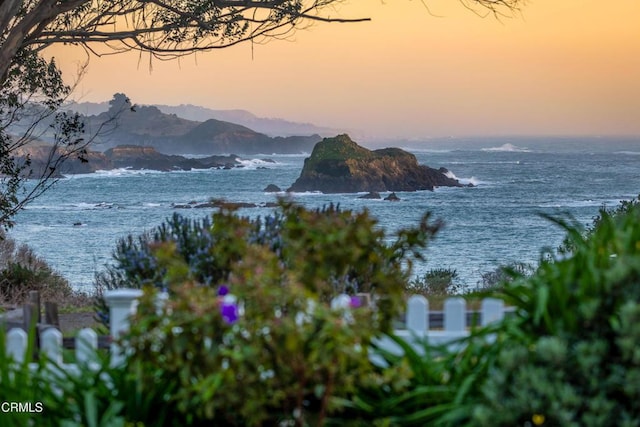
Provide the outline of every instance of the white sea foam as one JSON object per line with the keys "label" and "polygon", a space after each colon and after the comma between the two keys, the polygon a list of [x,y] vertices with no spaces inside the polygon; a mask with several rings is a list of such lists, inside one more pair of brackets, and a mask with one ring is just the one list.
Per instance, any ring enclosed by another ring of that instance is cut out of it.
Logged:
{"label": "white sea foam", "polygon": [[89,210],[108,209],[117,208],[117,205],[114,203],[101,202],[99,203],[88,203],[80,202],[82,203],[78,203],[70,205],[73,208],[75,208],[79,210]]}
{"label": "white sea foam", "polygon": [[498,147],[484,148],[483,147],[482,151],[489,152],[521,152],[525,153],[527,152],[531,152],[531,150],[525,147],[521,147],[508,143],[507,143]]}
{"label": "white sea foam", "polygon": [[106,170],[99,170],[94,173],[98,175],[102,175],[111,177],[115,176],[119,177],[120,176],[143,175],[158,174],[167,173],[162,171],[149,169],[140,169],[136,170],[128,168],[118,168],[120,169]]}
{"label": "white sea foam", "polygon": [[52,211],[88,211],[108,209],[116,209],[120,207],[117,204],[104,202],[96,203],[79,202],[77,203],[45,204],[41,204],[33,203],[28,206],[27,210]]}
{"label": "white sea foam", "polygon": [[444,175],[452,179],[458,180],[461,184],[468,185],[466,184],[471,184],[475,186],[486,184],[486,182],[480,180],[475,177],[465,178],[460,178],[456,176],[453,172],[449,171],[447,171]]}
{"label": "white sea foam", "polygon": [[569,200],[556,202],[552,202],[540,204],[537,206],[544,208],[571,208],[596,207],[602,207],[603,205],[609,208],[617,206],[621,201],[616,199],[610,200],[604,200],[586,199],[584,200]]}
{"label": "white sea foam", "polygon": [[283,154],[274,153],[268,154],[258,154],[259,156],[266,157],[274,157],[295,158],[302,158],[309,157],[311,153],[305,152],[301,153],[297,153]]}
{"label": "white sea foam", "polygon": [[288,192],[287,194],[291,195],[295,197],[304,196],[313,196],[324,195],[324,193],[320,191],[309,191],[305,192]]}
{"label": "white sea foam", "polygon": [[449,153],[457,150],[447,149],[436,149],[424,148],[404,147],[400,147],[404,150],[413,153]]}
{"label": "white sea foam", "polygon": [[480,180],[473,176],[469,178],[461,178],[460,177],[459,182],[463,184],[471,184],[474,186],[483,185],[487,184],[487,182]]}
{"label": "white sea foam", "polygon": [[183,157],[190,159],[200,159],[204,158],[211,157],[211,154],[179,154]]}
{"label": "white sea foam", "polygon": [[640,152],[634,151],[617,151],[613,153],[616,154],[625,155],[629,155],[636,156],[640,155]]}
{"label": "white sea foam", "polygon": [[269,168],[272,168],[278,166],[277,162],[268,161],[261,159],[253,158],[255,159],[237,159],[236,162],[243,166],[246,169]]}
{"label": "white sea foam", "polygon": [[453,161],[449,162],[449,164],[454,165],[468,165],[472,164],[477,165],[483,165],[506,164],[524,164],[524,162],[519,160],[514,160],[516,161]]}
{"label": "white sea foam", "polygon": [[119,169],[105,170],[98,170],[92,173],[82,174],[72,174],[66,175],[66,179],[98,178],[128,177],[134,175],[145,175],[167,173],[161,171],[144,169],[142,170],[135,170],[127,168],[117,168]]}

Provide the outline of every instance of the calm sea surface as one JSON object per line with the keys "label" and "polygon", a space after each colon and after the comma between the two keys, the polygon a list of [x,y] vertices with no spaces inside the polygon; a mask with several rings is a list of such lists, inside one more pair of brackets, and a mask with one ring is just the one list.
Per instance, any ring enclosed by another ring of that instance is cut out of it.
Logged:
{"label": "calm sea surface", "polygon": [[[622,200],[633,198],[640,193],[640,139],[485,138],[439,140],[405,143],[391,142],[386,146],[403,146],[416,154],[420,163],[436,168],[445,167],[463,182],[473,182],[474,188],[441,188],[431,192],[398,193],[401,202],[359,199],[357,194],[326,195],[315,193],[294,194],[294,200],[306,206],[317,207],[333,202],[350,209],[368,209],[389,232],[416,223],[426,210],[445,222],[445,227],[426,251],[427,263],[415,266],[414,274],[441,267],[456,269],[462,281],[472,288],[480,279],[480,274],[514,261],[537,262],[543,249],[556,247],[562,240],[563,232],[539,214],[570,214],[581,223],[588,224],[603,204],[613,208]],[[244,168],[229,170],[206,170],[169,173],[119,170],[71,176],[63,180],[16,217],[17,224],[10,234],[18,241],[29,245],[77,288],[91,288],[95,272],[111,261],[111,254],[118,238],[153,228],[177,211],[171,205],[220,198],[242,202],[266,202],[275,200],[275,195],[262,192],[265,186],[272,183],[286,189],[299,175],[305,156],[261,155],[246,159]],[[212,211],[205,209],[178,210],[183,215],[194,217],[210,215]],[[251,208],[240,212],[252,216],[269,214],[269,208]],[[272,159],[274,164],[260,159]]]}

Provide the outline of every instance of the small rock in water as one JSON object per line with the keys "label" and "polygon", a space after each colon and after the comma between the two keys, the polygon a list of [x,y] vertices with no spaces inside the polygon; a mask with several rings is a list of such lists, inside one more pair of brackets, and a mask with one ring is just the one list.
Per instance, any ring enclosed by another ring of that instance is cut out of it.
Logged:
{"label": "small rock in water", "polygon": [[379,193],[373,191],[359,197],[361,199],[380,199],[381,197]]}
{"label": "small rock in water", "polygon": [[266,192],[280,192],[282,191],[281,188],[276,185],[272,184],[270,184],[266,187],[265,187],[263,191]]}
{"label": "small rock in water", "polygon": [[395,192],[390,193],[388,196],[384,198],[384,200],[391,201],[400,201],[401,199],[397,196]]}

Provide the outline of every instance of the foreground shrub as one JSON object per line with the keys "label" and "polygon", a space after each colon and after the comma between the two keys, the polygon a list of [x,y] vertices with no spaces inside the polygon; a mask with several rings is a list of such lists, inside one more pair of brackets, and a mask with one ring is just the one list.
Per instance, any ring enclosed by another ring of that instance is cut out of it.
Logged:
{"label": "foreground shrub", "polygon": [[[234,267],[242,258],[247,245],[258,245],[268,249],[288,270],[296,271],[301,281],[325,301],[340,293],[377,293],[385,297],[379,304],[385,304],[388,298],[394,299],[394,305],[398,302],[400,285],[408,281],[412,259],[421,258],[420,249],[425,247],[428,238],[439,229],[439,224],[428,224],[428,215],[423,218],[419,228],[401,231],[393,244],[385,245],[386,234],[377,226],[377,222],[365,212],[357,214],[332,206],[310,211],[282,200],[279,210],[264,218],[237,218],[238,224],[227,224],[233,211],[218,212],[212,219],[192,220],[176,214],[157,228],[136,238],[129,236],[119,241],[113,255],[115,263],[96,276],[98,295],[97,310],[106,314],[106,307],[101,296],[105,290],[127,287],[141,288],[148,285],[161,289],[167,288],[167,266],[159,263],[157,252],[152,248],[162,243],[171,243],[176,256],[184,263],[189,272],[189,279],[203,286],[215,286],[226,280]],[[397,274],[393,286],[388,285],[390,274]],[[407,262],[407,269],[400,265]],[[384,284],[379,283],[384,276]]]}
{"label": "foreground shrub", "polygon": [[473,421],[480,425],[522,425],[603,426],[637,426],[640,422],[640,407],[637,403],[640,396],[640,310],[640,206],[636,205],[615,214],[602,211],[596,227],[585,238],[577,229],[568,227],[568,240],[572,248],[571,257],[544,262],[531,278],[506,285],[502,292],[503,297],[516,308],[516,315],[505,322],[500,333],[502,347],[487,376],[478,404],[473,412]]}
{"label": "foreground shrub", "polygon": [[461,341],[462,348],[454,352],[425,344],[421,354],[405,344],[403,356],[394,356],[379,350],[391,370],[404,372],[405,381],[385,380],[379,387],[361,387],[347,406],[356,418],[369,419],[370,425],[401,426],[441,425],[516,426],[638,426],[640,422],[640,325],[640,205],[614,214],[604,212],[594,230],[586,236],[581,230],[558,221],[567,231],[567,239],[573,247],[571,256],[552,257],[544,254],[538,268],[532,275],[520,274],[514,269],[509,270],[509,278],[481,295],[502,297],[516,311],[499,323],[473,331],[469,337]]}
{"label": "foreground shrub", "polygon": [[385,366],[379,369],[379,379],[376,384],[363,384],[351,399],[345,403],[346,410],[337,425],[343,425],[354,419],[358,420],[358,426],[454,426],[467,425],[477,402],[477,393],[486,378],[490,361],[494,359],[497,349],[488,337],[493,331],[487,328],[470,339],[463,339],[452,344],[460,351],[453,351],[445,345],[434,345],[425,341],[416,349],[401,338],[389,335],[404,351],[400,356],[374,346],[374,351],[377,356],[382,357]]}
{"label": "foreground shrub", "polygon": [[[584,237],[588,237],[593,234],[602,221],[609,217],[623,216],[638,208],[640,205],[640,194],[636,197],[628,200],[623,200],[616,206],[611,208],[604,205],[600,207],[598,214],[593,217],[591,222],[584,227],[578,224],[574,224],[571,228],[575,231],[580,231]],[[561,253],[570,254],[575,248],[575,239],[569,234],[560,245],[558,251]]]}
{"label": "foreground shrub", "polygon": [[[324,425],[330,417],[339,413],[344,399],[348,399],[359,387],[382,381],[368,359],[371,339],[382,331],[389,331],[391,321],[398,313],[409,272],[404,266],[422,248],[437,228],[429,225],[425,216],[418,228],[401,231],[393,243],[387,245],[387,237],[366,212],[355,213],[331,207],[320,210],[309,210],[283,202],[277,215],[263,222],[240,217],[231,212],[215,213],[209,229],[199,231],[216,244],[210,246],[206,255],[215,266],[206,265],[207,274],[193,268],[192,258],[185,256],[178,242],[170,241],[151,245],[150,254],[165,275],[160,282],[170,290],[170,297],[163,306],[157,306],[155,287],[149,285],[139,305],[127,343],[133,348],[128,363],[130,373],[138,378],[143,392],[155,392],[158,407],[176,407],[180,415],[174,418],[175,425]],[[376,304],[375,311],[354,296],[337,305],[331,299],[340,292],[353,294],[360,291],[370,292]],[[158,392],[157,379],[169,379],[162,384],[166,392]],[[202,284],[204,276],[212,279]]]}
{"label": "foreground shrub", "polygon": [[20,304],[26,300],[30,291],[39,291],[43,300],[58,302],[65,302],[74,292],[67,280],[54,271],[44,260],[40,258],[26,245],[17,246],[15,241],[7,236],[0,229],[0,303]]}

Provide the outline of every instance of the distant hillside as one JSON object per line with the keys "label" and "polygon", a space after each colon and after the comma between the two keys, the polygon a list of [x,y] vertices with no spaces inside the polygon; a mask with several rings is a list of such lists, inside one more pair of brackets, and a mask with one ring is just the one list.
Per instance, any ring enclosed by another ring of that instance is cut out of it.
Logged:
{"label": "distant hillside", "polygon": [[225,153],[242,154],[277,153],[281,154],[310,152],[315,144],[322,139],[319,135],[279,137],[273,138],[241,125],[225,121],[210,119],[203,122],[184,119],[174,114],[167,114],[154,106],[132,106],[125,94],[116,94],[109,104],[108,110],[96,115],[86,117],[87,128],[89,135],[98,131],[99,135],[95,148],[105,150],[121,144],[153,147],[162,153],[173,154],[220,154]]}
{"label": "distant hillside", "polygon": [[160,110],[166,113],[173,113],[180,117],[191,120],[204,121],[211,118],[230,122],[240,124],[256,131],[272,136],[289,136],[317,134],[323,136],[335,135],[341,131],[325,127],[320,127],[310,123],[301,123],[289,121],[278,118],[268,118],[258,117],[249,111],[243,110],[216,110],[189,104],[183,104],[178,106],[156,105]]}
{"label": "distant hillside", "polygon": [[[185,120],[174,115],[163,114],[157,107],[151,106],[139,106],[133,111],[129,108],[122,108],[117,118],[117,123],[109,127],[121,133],[130,133],[136,135],[145,135],[153,137],[178,136],[184,135],[201,124],[196,121]],[[119,109],[118,108],[90,117],[95,126],[112,118]]]}
{"label": "distant hillside", "polygon": [[[247,127],[257,132],[272,136],[289,136],[317,134],[323,136],[334,135],[342,131],[319,126],[309,123],[299,123],[277,118],[266,118],[258,117],[249,111],[237,109],[227,110],[219,110],[188,104],[182,104],[177,106],[161,105],[153,105],[165,114],[174,114],[180,118],[192,121],[202,122],[212,119],[234,123]],[[83,102],[70,104],[69,108],[84,115],[98,115],[105,112],[109,109],[109,102],[98,103]]]}

